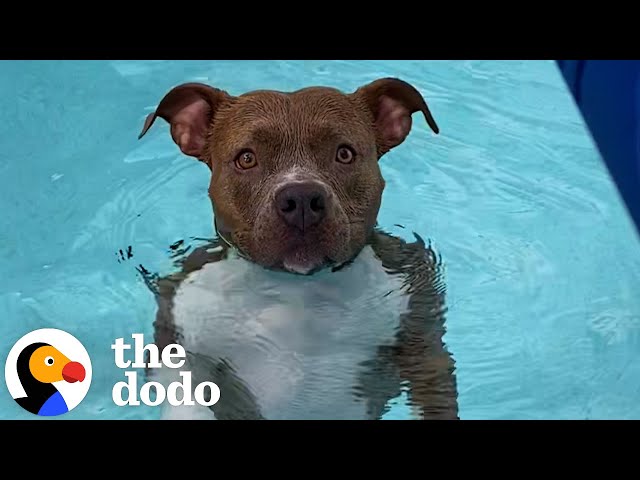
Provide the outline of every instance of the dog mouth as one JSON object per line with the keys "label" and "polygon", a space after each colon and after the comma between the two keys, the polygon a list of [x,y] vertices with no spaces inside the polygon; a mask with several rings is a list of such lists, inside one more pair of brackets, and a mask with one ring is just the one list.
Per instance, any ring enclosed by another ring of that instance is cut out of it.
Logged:
{"label": "dog mouth", "polygon": [[280,269],[289,273],[306,276],[310,276],[328,268],[336,264],[329,257],[325,257],[319,261],[303,261],[293,258],[285,258],[281,264]]}
{"label": "dog mouth", "polygon": [[268,270],[283,272],[299,275],[309,276],[324,270],[336,267],[340,263],[333,258],[331,244],[322,241],[314,236],[305,237],[296,235],[292,236],[280,236],[278,241],[269,240],[256,243],[252,242],[252,248],[244,248],[236,242],[226,242],[237,251],[239,256],[257,264]]}
{"label": "dog mouth", "polygon": [[307,276],[313,275],[321,271],[333,269],[350,258],[351,243],[351,222],[343,215],[332,215],[318,224],[309,226],[302,229],[283,223],[277,216],[265,214],[245,230],[232,232],[233,243],[245,258],[269,270]]}
{"label": "dog mouth", "polygon": [[299,275],[311,275],[335,265],[335,260],[332,253],[335,253],[335,235],[327,235],[320,229],[311,229],[303,233],[289,229],[282,233],[280,238],[281,246],[278,263],[282,270]]}
{"label": "dog mouth", "polygon": [[335,263],[332,258],[325,254],[319,246],[315,244],[308,244],[299,242],[289,243],[283,252],[279,266],[282,270],[299,275],[312,275],[327,268]]}

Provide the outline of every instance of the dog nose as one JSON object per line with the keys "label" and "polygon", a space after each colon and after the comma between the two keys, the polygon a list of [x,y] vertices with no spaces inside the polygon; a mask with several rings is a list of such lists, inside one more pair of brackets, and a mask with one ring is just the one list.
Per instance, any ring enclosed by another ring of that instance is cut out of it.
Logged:
{"label": "dog nose", "polygon": [[308,228],[321,222],[326,215],[329,201],[326,189],[320,184],[316,182],[302,182],[281,187],[275,195],[276,210],[283,220],[289,225],[303,231]]}

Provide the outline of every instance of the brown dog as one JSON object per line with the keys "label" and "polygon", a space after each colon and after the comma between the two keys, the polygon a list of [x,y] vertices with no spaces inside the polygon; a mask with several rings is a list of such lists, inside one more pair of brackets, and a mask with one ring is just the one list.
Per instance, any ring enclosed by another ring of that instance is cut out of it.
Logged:
{"label": "brown dog", "polygon": [[[214,379],[222,392],[220,402],[213,408],[216,418],[379,418],[388,400],[399,393],[402,381],[410,381],[410,398],[420,408],[423,418],[458,418],[453,363],[443,344],[443,290],[434,253],[420,241],[410,245],[375,229],[384,183],[378,161],[386,153],[404,141],[412,126],[412,113],[420,112],[436,134],[439,130],[422,95],[411,85],[398,79],[382,78],[347,94],[321,86],[293,92],[255,91],[237,97],[207,85],[192,83],[175,86],[146,120],[140,139],[159,117],[169,122],[172,137],[183,153],[204,162],[211,169],[210,196],[214,211],[216,232],[224,242],[215,250],[198,249],[185,263],[184,271],[160,281],[156,339],[160,343],[180,341],[190,350],[192,368],[201,378]],[[318,365],[304,356],[325,347],[334,354],[338,344],[345,348],[340,361],[327,366],[326,380],[336,381],[333,403],[326,398],[315,408],[310,399],[319,393],[303,385],[310,379],[320,375]],[[339,287],[347,297],[340,302],[357,302],[359,296],[385,298],[386,311],[380,304],[355,309],[353,305],[312,308],[311,305],[327,305],[326,291],[332,285]],[[272,344],[272,352],[262,352],[249,346],[257,331]],[[276,278],[280,282],[278,300],[263,293]],[[270,270],[307,275],[296,283]],[[353,332],[352,347],[343,339],[336,341],[336,332]],[[298,304],[287,311],[285,295],[300,298]],[[337,412],[363,397],[365,404]],[[197,295],[185,291],[185,285],[198,285]],[[331,271],[331,277],[311,274]],[[328,373],[329,370],[344,369],[343,374]],[[306,408],[295,410],[302,398]],[[290,377],[281,383],[284,370]],[[244,295],[233,300],[234,291]]]}

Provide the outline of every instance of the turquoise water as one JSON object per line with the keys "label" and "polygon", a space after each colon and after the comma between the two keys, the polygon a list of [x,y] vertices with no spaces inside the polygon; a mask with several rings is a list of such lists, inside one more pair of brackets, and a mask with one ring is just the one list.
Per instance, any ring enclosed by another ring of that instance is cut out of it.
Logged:
{"label": "turquoise water", "polygon": [[[168,272],[173,268],[168,247],[178,239],[213,236],[206,167],[180,154],[164,128],[153,129],[142,141],[136,140],[144,119],[170,87],[186,81],[202,81],[238,94],[258,88],[289,90],[311,85],[330,85],[349,91],[380,76],[397,76],[414,84],[424,95],[442,131],[435,137],[417,115],[409,139],[381,161],[387,183],[379,220],[390,232],[408,237],[412,229],[431,241],[445,262],[449,305],[446,341],[456,361],[461,419],[640,419],[640,244],[614,187],[553,62],[535,61],[155,61],[27,62],[0,63],[1,117],[3,128],[0,161],[0,354],[4,360],[14,342],[30,330],[47,327],[61,328],[81,339],[92,357],[93,385],[85,401],[63,418],[156,418],[153,408],[116,408],[111,399],[111,387],[124,376],[114,365],[111,341],[138,331],[150,335],[156,303],[135,269],[139,263],[153,271]],[[29,418],[4,388],[0,390],[0,418]],[[409,418],[408,410],[399,397],[387,418]],[[132,246],[132,258],[118,261],[117,251]]]}

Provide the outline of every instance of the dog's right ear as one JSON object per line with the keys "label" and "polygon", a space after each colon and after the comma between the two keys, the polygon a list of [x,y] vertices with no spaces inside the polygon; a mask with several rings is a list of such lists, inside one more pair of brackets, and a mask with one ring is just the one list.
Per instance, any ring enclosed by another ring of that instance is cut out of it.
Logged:
{"label": "dog's right ear", "polygon": [[439,128],[422,94],[412,85],[397,78],[381,78],[359,88],[352,95],[364,104],[371,114],[377,134],[378,150],[379,157],[403,142],[410,132],[412,124],[412,114],[419,111],[423,113],[427,123],[434,133],[439,134]]}
{"label": "dog's right ear", "polygon": [[216,113],[221,106],[233,99],[227,92],[199,83],[186,83],[175,87],[166,94],[157,107],[156,111],[148,115],[138,139],[142,138],[153,124],[156,118],[160,117],[170,124],[171,135],[174,141],[185,155],[197,158],[210,166],[208,159],[204,158],[206,139]]}

